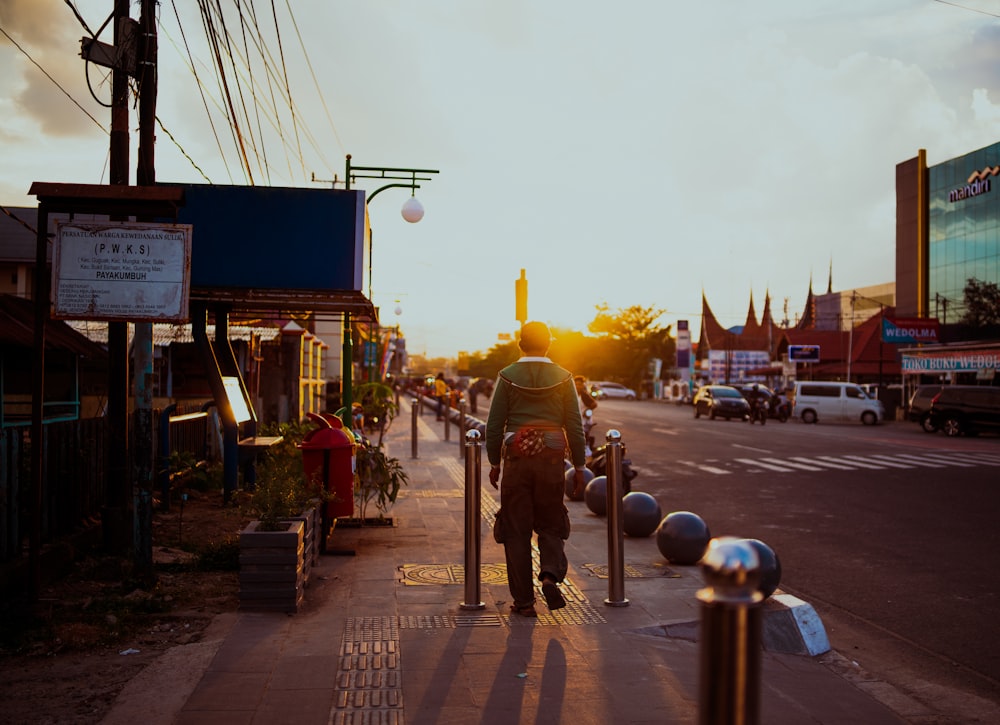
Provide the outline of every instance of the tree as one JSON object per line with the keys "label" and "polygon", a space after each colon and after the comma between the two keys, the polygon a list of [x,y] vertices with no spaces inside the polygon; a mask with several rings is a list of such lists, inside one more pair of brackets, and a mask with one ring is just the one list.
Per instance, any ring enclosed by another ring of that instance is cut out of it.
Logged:
{"label": "tree", "polygon": [[594,319],[588,326],[588,330],[600,336],[601,344],[590,362],[593,369],[587,371],[588,376],[622,380],[631,387],[639,389],[643,381],[649,379],[648,366],[652,357],[670,361],[674,356],[675,343],[670,337],[670,328],[657,326],[657,321],[666,312],[662,309],[635,305],[612,312],[607,303],[596,306],[597,313]]}
{"label": "tree", "polygon": [[1000,289],[996,283],[981,281],[974,278],[969,278],[963,292],[964,297],[965,313],[961,319],[961,323],[978,327],[1000,324]]}

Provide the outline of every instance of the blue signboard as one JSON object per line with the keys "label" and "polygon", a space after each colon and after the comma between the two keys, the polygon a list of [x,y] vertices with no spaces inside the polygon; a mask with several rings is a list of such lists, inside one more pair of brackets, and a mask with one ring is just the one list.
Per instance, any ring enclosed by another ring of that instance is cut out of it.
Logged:
{"label": "blue signboard", "polygon": [[820,345],[789,345],[788,350],[788,360],[791,362],[820,362]]}
{"label": "blue signboard", "polygon": [[370,254],[370,233],[367,221],[364,190],[348,190],[202,185],[184,185],[184,202],[175,221],[192,225],[191,275],[191,298],[228,299],[240,306],[271,299],[283,310],[303,305],[310,310],[360,297]]}

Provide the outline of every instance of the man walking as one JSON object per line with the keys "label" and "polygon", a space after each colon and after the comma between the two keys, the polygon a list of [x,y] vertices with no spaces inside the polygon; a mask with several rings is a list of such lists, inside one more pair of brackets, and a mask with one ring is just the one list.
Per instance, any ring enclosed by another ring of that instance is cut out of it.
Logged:
{"label": "man walking", "polygon": [[509,588],[513,599],[511,612],[527,617],[536,617],[531,551],[532,534],[537,532],[540,563],[538,577],[548,608],[553,611],[567,604],[558,587],[567,573],[568,563],[563,549],[570,532],[568,512],[564,504],[564,457],[567,446],[575,469],[574,498],[582,496],[584,487],[585,443],[578,400],[572,374],[546,357],[552,339],[548,327],[541,322],[528,322],[522,328],[519,344],[523,357],[500,371],[494,390],[486,428],[487,457],[491,465],[489,478],[495,489],[500,481],[502,460],[501,507],[497,515],[496,539],[504,544]]}

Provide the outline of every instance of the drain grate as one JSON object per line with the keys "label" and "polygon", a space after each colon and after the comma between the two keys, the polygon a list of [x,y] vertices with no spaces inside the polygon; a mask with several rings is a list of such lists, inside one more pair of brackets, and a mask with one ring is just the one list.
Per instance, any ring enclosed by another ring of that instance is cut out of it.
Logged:
{"label": "drain grate", "polygon": [[[423,585],[451,585],[464,583],[464,565],[456,564],[403,564],[398,569],[401,573],[401,580],[403,584],[412,586]],[[480,563],[480,581],[484,584],[501,584],[506,582],[506,566],[501,563]]]}

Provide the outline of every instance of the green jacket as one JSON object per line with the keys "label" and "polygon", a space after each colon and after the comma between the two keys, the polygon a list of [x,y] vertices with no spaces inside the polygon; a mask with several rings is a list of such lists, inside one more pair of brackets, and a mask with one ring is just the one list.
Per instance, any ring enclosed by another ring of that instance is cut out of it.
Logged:
{"label": "green jacket", "polygon": [[523,358],[500,371],[494,390],[486,428],[486,445],[488,461],[493,465],[500,464],[505,436],[526,427],[542,428],[548,432],[547,443],[552,447],[568,445],[573,464],[579,468],[585,465],[585,441],[579,404],[572,374],[546,358]]}

